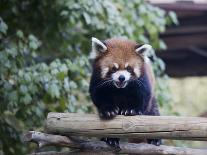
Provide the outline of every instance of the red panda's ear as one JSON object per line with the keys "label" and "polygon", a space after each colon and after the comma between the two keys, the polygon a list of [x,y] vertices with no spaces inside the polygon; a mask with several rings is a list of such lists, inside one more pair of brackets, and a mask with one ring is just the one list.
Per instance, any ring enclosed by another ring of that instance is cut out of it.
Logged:
{"label": "red panda's ear", "polygon": [[101,53],[102,53],[106,52],[107,48],[104,42],[101,41],[96,38],[92,37],[92,50],[89,57],[91,58],[89,59],[94,59]]}
{"label": "red panda's ear", "polygon": [[148,44],[143,44],[139,45],[136,45],[135,47],[135,51],[136,53],[141,55],[144,56],[148,56],[150,51],[152,48],[152,46]]}

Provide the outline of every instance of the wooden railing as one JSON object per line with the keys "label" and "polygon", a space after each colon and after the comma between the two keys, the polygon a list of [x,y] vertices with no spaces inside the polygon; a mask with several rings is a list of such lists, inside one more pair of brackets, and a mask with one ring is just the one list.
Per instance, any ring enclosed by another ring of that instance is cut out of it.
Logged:
{"label": "wooden railing", "polygon": [[27,132],[24,136],[24,141],[29,141],[37,143],[39,147],[49,146],[66,146],[66,147],[78,149],[78,152],[41,152],[35,154],[44,155],[59,154],[63,155],[76,153],[79,154],[118,154],[116,153],[124,154],[128,153],[132,154],[153,155],[207,155],[207,149],[195,149],[161,145],[162,146],[155,146],[150,144],[142,143],[136,144],[134,143],[120,142],[120,149],[114,148],[107,145],[103,142],[98,140],[92,140],[81,139],[78,137],[97,137],[132,138],[146,139],[147,138],[175,139],[180,140],[196,140],[207,141],[207,119],[199,117],[187,117],[165,116],[118,116],[111,120],[105,120],[107,121],[100,120],[98,116],[94,114],[63,113],[49,113],[45,125],[45,133],[35,131],[31,131]]}

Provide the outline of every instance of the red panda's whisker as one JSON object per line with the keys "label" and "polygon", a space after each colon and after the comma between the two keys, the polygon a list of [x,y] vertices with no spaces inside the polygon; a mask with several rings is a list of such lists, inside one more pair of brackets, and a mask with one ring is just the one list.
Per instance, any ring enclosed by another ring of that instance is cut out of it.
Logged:
{"label": "red panda's whisker", "polygon": [[139,86],[140,86],[144,85],[142,81],[136,78],[132,78],[128,81],[131,82],[137,82]]}
{"label": "red panda's whisker", "polygon": [[98,85],[97,88],[101,88],[100,87],[108,85],[111,81],[112,83],[112,80],[108,81],[106,81]]}
{"label": "red panda's whisker", "polygon": [[97,88],[107,85],[114,80],[111,79],[100,83],[96,88]]}
{"label": "red panda's whisker", "polygon": [[140,87],[141,86],[145,84],[141,83],[143,82],[138,79],[137,81]]}

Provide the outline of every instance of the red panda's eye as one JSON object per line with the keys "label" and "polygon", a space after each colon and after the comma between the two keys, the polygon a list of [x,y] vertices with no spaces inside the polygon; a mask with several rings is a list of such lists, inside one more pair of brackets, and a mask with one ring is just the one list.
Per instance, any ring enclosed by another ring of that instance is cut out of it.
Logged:
{"label": "red panda's eye", "polygon": [[112,67],[111,72],[113,73],[117,71],[117,69],[114,65],[114,67]]}
{"label": "red panda's eye", "polygon": [[133,72],[133,71],[132,67],[128,66],[127,65],[126,70],[131,73]]}

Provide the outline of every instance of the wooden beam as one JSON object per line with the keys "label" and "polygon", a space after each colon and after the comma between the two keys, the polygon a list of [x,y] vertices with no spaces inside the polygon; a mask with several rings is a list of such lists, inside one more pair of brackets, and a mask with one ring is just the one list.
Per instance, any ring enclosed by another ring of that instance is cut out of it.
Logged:
{"label": "wooden beam", "polygon": [[183,26],[171,27],[166,30],[166,32],[161,34],[160,37],[164,38],[165,37],[180,36],[198,35],[201,34],[207,34],[207,25],[203,24],[204,25],[195,25],[197,26],[193,25]]}
{"label": "wooden beam", "polygon": [[59,134],[64,135],[76,135],[98,137],[109,137],[132,138],[153,138],[172,139],[195,140],[207,140],[207,118],[191,117],[162,116],[118,116],[111,120],[106,121],[100,120],[98,116],[94,114],[88,114],[66,113],[49,113],[47,119],[45,126],[45,131],[49,133]]}
{"label": "wooden beam", "polygon": [[158,4],[154,3],[155,4],[151,3],[154,5],[166,10],[175,11],[207,11],[207,3],[203,3],[202,5],[202,3],[198,4],[194,3],[187,3],[181,2],[179,3],[158,3],[160,4],[156,3]]}
{"label": "wooden beam", "polygon": [[120,144],[120,149],[115,149],[105,144],[106,143],[101,141],[87,140],[73,140],[68,137],[59,135],[54,135],[33,131],[28,131],[23,137],[24,141],[27,142],[33,142],[37,143],[40,147],[47,146],[65,146],[73,148],[79,149],[82,151],[80,152],[68,152],[46,152],[30,154],[31,155],[56,155],[54,154],[63,155],[69,155],[76,154],[81,155],[79,154],[88,155],[97,155],[95,154],[104,155],[111,155],[119,153],[120,154],[126,154],[131,153],[129,154],[154,155],[201,155],[207,154],[207,150],[203,149],[196,149],[186,148],[167,146],[162,145],[160,146],[156,146],[149,144],[142,143],[138,144],[122,142]]}
{"label": "wooden beam", "polygon": [[197,34],[185,36],[185,35],[169,36],[168,38],[167,36],[163,37],[162,38],[167,45],[168,49],[173,49],[184,48],[188,48],[189,46],[206,47],[207,33],[202,33],[204,34]]}
{"label": "wooden beam", "polygon": [[192,51],[192,49],[190,48],[188,48],[169,50],[162,52],[158,52],[156,53],[158,57],[159,57],[165,62],[166,66],[166,72],[169,76],[173,77],[177,77],[196,76],[206,76],[207,74],[207,58],[206,56],[207,52],[206,48],[199,48],[197,47],[195,48],[200,50],[198,51]]}
{"label": "wooden beam", "polygon": [[27,155],[115,155],[114,153],[104,152],[92,152],[78,151],[72,152],[74,151],[70,152],[72,151],[63,151],[65,152],[61,151],[63,152],[53,151],[49,151],[45,152],[37,152],[29,154]]}
{"label": "wooden beam", "polygon": [[166,65],[166,73],[171,77],[181,78],[184,77],[196,77],[207,76],[207,62],[203,60],[196,59],[192,60],[184,60],[184,59],[179,61],[175,60],[164,60],[164,61]]}

